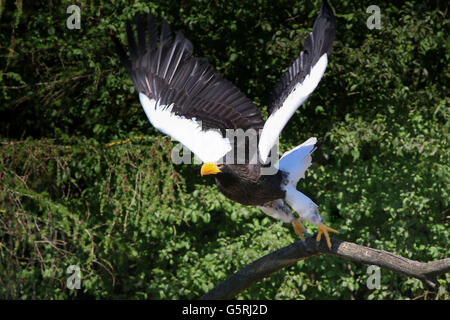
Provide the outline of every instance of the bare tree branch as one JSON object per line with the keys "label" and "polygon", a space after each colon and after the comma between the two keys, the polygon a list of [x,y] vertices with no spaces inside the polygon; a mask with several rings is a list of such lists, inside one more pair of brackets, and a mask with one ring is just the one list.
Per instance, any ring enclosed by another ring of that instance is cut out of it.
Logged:
{"label": "bare tree branch", "polygon": [[450,271],[450,258],[440,260],[426,263],[410,260],[383,250],[379,250],[331,238],[332,247],[328,248],[323,239],[320,243],[315,240],[315,236],[309,236],[303,241],[297,241],[288,246],[284,247],[261,258],[235,273],[200,298],[201,299],[230,299],[262,279],[279,270],[290,266],[301,260],[315,256],[324,254],[328,254],[340,257],[344,259],[370,265],[374,265],[411,277],[421,280],[426,288],[435,290],[439,284],[436,277]]}

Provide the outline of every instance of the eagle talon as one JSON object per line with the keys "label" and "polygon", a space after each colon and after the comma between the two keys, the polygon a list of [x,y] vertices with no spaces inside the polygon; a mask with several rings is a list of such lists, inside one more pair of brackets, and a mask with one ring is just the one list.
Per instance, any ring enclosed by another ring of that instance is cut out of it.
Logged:
{"label": "eagle talon", "polygon": [[339,233],[338,231],[329,227],[324,224],[320,224],[318,227],[318,233],[316,239],[316,241],[320,242],[322,234],[324,234],[328,247],[329,248],[331,248],[331,243],[330,238],[328,232]]}
{"label": "eagle talon", "polygon": [[304,236],[303,233],[306,229],[302,223],[299,219],[295,219],[290,223],[292,223],[295,233],[302,239],[300,240],[304,240]]}

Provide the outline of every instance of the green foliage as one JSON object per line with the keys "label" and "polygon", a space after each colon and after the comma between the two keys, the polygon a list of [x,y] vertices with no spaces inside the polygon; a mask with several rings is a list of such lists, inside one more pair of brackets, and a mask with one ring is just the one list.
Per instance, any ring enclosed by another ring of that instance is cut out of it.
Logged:
{"label": "green foliage", "polygon": [[[235,271],[262,256],[297,239],[291,228],[266,216],[257,209],[235,204],[219,193],[210,179],[199,177],[199,166],[175,166],[170,159],[171,141],[152,128],[141,109],[137,96],[115,52],[108,35],[115,34],[124,41],[124,22],[138,12],[153,12],[157,18],[166,18],[175,31],[179,29],[193,42],[196,56],[206,56],[214,67],[246,93],[265,113],[266,101],[273,84],[297,54],[320,8],[320,2],[276,1],[118,1],[113,5],[106,1],[81,2],[81,30],[66,29],[66,4],[51,2],[45,8],[34,2],[0,1],[0,249],[0,297],[25,299],[106,298],[165,299],[197,298]],[[333,1],[338,31],[327,71],[317,90],[297,112],[283,132],[281,148],[283,152],[314,135],[321,141],[310,170],[297,187],[317,202],[329,225],[340,230],[339,238],[399,254],[413,260],[428,261],[449,257],[448,229],[450,170],[448,87],[448,23],[442,3],[432,2],[380,3],[382,29],[366,29],[368,1]],[[380,290],[367,289],[367,267],[329,256],[310,258],[275,274],[237,296],[241,299],[383,299],[436,298],[417,281],[382,269]],[[82,290],[69,290],[66,286],[68,265],[80,265]],[[442,277],[438,298],[448,299],[448,275]]]}

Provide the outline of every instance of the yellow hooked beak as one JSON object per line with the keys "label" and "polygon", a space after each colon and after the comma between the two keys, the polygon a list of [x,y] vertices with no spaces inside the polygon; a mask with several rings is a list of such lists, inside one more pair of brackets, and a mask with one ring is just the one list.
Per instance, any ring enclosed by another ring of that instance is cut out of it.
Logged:
{"label": "yellow hooked beak", "polygon": [[204,163],[201,168],[201,176],[207,175],[216,174],[221,172],[217,165],[213,163],[209,162],[205,163]]}

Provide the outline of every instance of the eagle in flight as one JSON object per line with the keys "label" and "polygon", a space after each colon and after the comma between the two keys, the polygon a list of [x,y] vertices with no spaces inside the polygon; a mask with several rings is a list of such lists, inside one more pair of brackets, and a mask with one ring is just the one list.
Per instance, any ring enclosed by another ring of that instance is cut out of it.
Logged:
{"label": "eagle in flight", "polygon": [[[324,224],[315,203],[296,189],[297,183],[311,163],[311,155],[314,150],[317,139],[313,137],[286,153],[277,161],[270,160],[277,152],[276,148],[279,135],[288,121],[298,108],[316,88],[325,71],[335,34],[334,14],[327,1],[323,1],[320,13],[314,24],[313,29],[304,42],[303,49],[277,83],[271,95],[268,108],[269,116],[265,122],[256,106],[234,85],[220,76],[209,64],[206,59],[193,57],[193,45],[180,31],[174,37],[167,22],[163,20],[159,37],[154,17],[149,13],[146,18],[140,15],[135,17],[136,35],[130,23],[126,24],[129,56],[119,41],[113,37],[119,55],[139,95],[140,102],[150,122],[155,128],[180,142],[202,160],[201,175],[213,175],[219,190],[227,197],[241,204],[258,206],[267,215],[293,225],[295,231],[303,240],[304,220],[318,227],[317,242],[323,233],[330,248],[331,244],[328,232],[338,232]],[[296,219],[287,204],[299,215]],[[236,132],[245,134],[244,139],[240,139]]]}

